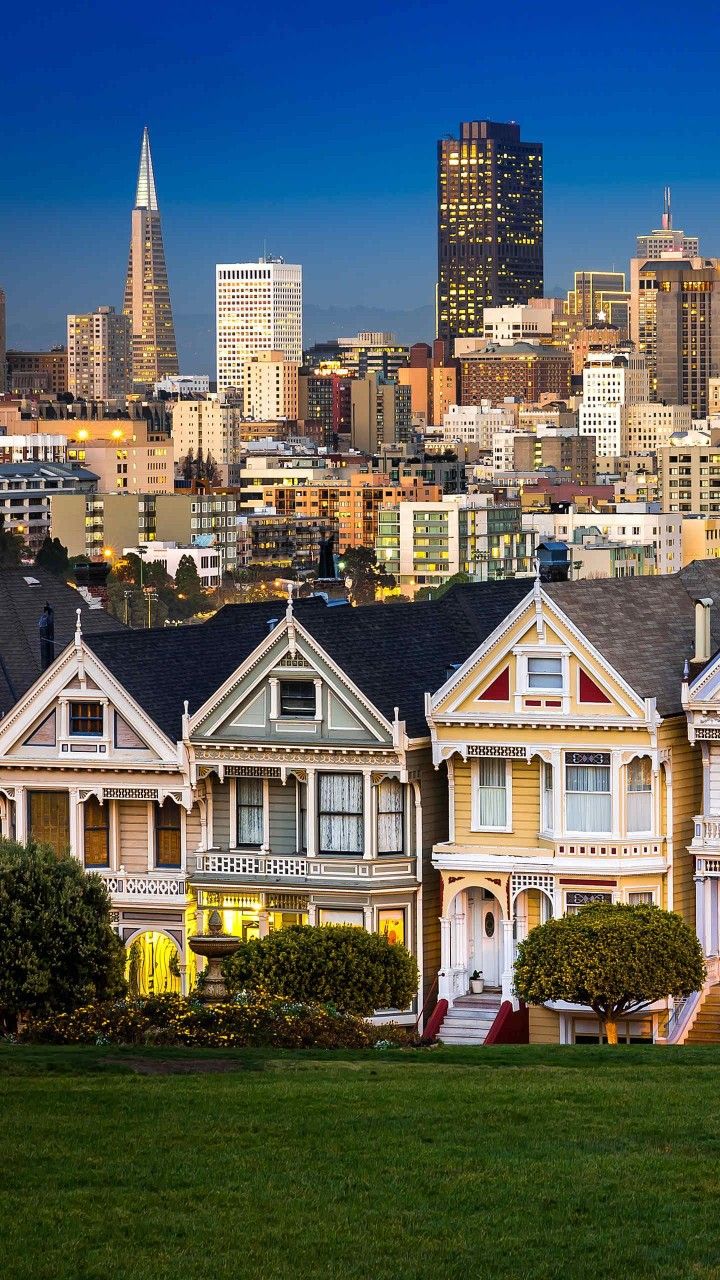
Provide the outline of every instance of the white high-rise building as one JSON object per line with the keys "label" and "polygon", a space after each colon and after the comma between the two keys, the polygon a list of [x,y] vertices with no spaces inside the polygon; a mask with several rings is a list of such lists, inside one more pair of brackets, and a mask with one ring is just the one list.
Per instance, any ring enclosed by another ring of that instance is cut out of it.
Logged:
{"label": "white high-rise building", "polygon": [[589,354],[583,369],[583,396],[579,411],[579,434],[595,436],[597,457],[619,456],[621,452],[627,407],[649,400],[649,381],[645,356],[637,353],[629,345],[622,348],[594,351]]}
{"label": "white high-rise building", "polygon": [[216,274],[217,390],[221,393],[231,388],[241,390],[245,388],[245,367],[251,358],[270,351],[282,351],[287,360],[300,364],[302,359],[302,267],[297,264],[287,264],[280,258],[262,258],[252,263],[217,264]]}

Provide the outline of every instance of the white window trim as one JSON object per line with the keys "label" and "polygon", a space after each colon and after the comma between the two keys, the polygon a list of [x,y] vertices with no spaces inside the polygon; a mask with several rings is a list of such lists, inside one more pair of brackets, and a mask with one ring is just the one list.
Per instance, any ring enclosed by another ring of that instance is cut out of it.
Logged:
{"label": "white window trim", "polygon": [[[479,768],[481,761],[475,758],[471,763],[471,832],[501,832],[508,833],[512,832],[512,759],[505,759],[506,816],[508,820],[503,826],[488,826],[480,824],[478,815],[479,807]],[[498,757],[484,757],[494,759]]]}
{"label": "white window trim", "polygon": [[[620,839],[619,822],[620,768],[616,752],[610,752],[610,787],[609,791],[610,801],[610,830],[593,832],[573,830],[567,826],[567,769],[568,765],[567,758],[568,751],[582,750],[584,748],[569,748],[563,754],[560,767],[562,791],[561,800],[562,837],[585,841],[590,840],[607,840],[611,838]],[[595,748],[586,748],[589,752]]]}
{"label": "white window trim", "polygon": [[[525,697],[560,698],[562,705],[561,710],[564,715],[570,711],[570,650],[567,646],[539,644],[535,645],[514,646],[512,651],[516,660],[514,701],[516,714],[526,710],[524,703]],[[529,684],[528,660],[532,657],[560,658],[562,662],[562,673],[563,683],[561,689],[551,689],[531,688]],[[543,714],[547,714],[546,709],[538,708]]]}

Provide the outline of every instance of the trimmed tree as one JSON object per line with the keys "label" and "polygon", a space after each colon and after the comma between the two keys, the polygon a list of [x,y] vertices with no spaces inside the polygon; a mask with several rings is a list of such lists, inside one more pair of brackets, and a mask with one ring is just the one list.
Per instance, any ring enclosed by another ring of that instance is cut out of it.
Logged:
{"label": "trimmed tree", "polygon": [[110,923],[110,899],[99,876],[86,873],[77,861],[69,856],[59,857],[48,847],[0,840],[0,1020],[9,1032],[29,1013],[40,1015],[71,1010],[79,1005],[124,994],[125,949]]}
{"label": "trimmed tree", "polygon": [[264,938],[245,942],[222,966],[229,993],[261,990],[299,1002],[331,1003],[344,1011],[368,1016],[376,1009],[406,1009],[417,991],[418,971],[415,959],[402,945],[392,944],[382,936],[351,925],[298,926],[277,930]]}
{"label": "trimmed tree", "polygon": [[515,989],[519,998],[534,1006],[555,1000],[590,1006],[597,1017],[609,1044],[617,1044],[617,1022],[666,997],[685,998],[701,987],[706,973],[702,951],[695,933],[678,914],[652,906],[602,903],[585,906],[577,914],[552,919],[532,930],[519,946],[515,969]]}

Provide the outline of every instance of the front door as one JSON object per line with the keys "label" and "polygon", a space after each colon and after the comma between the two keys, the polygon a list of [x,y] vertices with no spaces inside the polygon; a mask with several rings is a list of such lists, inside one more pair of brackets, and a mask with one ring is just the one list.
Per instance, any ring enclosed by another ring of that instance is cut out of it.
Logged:
{"label": "front door", "polygon": [[481,890],[475,892],[474,915],[474,967],[482,972],[485,987],[499,987],[501,979],[501,923],[500,902],[492,895],[485,896]]}

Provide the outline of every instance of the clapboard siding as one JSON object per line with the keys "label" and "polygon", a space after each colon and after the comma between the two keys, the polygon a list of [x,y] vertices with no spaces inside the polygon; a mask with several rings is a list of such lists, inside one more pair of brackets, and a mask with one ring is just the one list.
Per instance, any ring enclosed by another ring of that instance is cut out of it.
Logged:
{"label": "clapboard siding", "polygon": [[201,822],[199,805],[195,804],[190,812],[186,817],[186,848],[188,853],[193,853],[199,848],[201,839]]}
{"label": "clapboard siding", "polygon": [[119,802],[119,840],[118,865],[123,866],[128,873],[147,873],[149,860],[148,811],[148,802],[123,800]]}
{"label": "clapboard siding", "polygon": [[673,906],[690,924],[695,925],[694,858],[687,850],[693,836],[693,817],[702,811],[702,762],[700,750],[690,745],[687,735],[687,723],[684,715],[666,720],[660,728],[659,747],[671,750],[672,784],[672,806],[673,871],[672,876]]}
{"label": "clapboard siding", "polygon": [[530,1006],[529,1011],[529,1037],[530,1043],[559,1043],[559,1019],[557,1014],[543,1006]]}
{"label": "clapboard siding", "polygon": [[276,781],[269,781],[269,839],[270,849],[273,854],[286,854],[298,852],[296,836],[297,821],[296,798],[296,781],[291,776],[285,785]]}
{"label": "clapboard siding", "polygon": [[[539,806],[540,762],[535,758],[529,764],[515,759],[511,762],[512,778],[512,831],[502,834],[502,844],[511,846],[534,847],[539,843]],[[455,842],[469,840],[475,843],[497,842],[497,833],[472,832],[472,762],[455,761]]]}
{"label": "clapboard siding", "polygon": [[228,848],[230,840],[230,790],[228,782],[221,783],[213,781],[213,846],[221,848]]}
{"label": "clapboard siding", "polygon": [[448,839],[448,806],[447,775],[445,766],[435,770],[429,757],[423,760],[420,772],[420,781],[422,812],[422,916],[419,926],[422,931],[422,939],[417,951],[422,954],[423,977],[423,1004],[428,1001],[428,1014],[435,1003],[429,1000],[436,982],[440,965],[440,934],[439,919],[442,910],[440,873],[432,866],[432,846]]}

